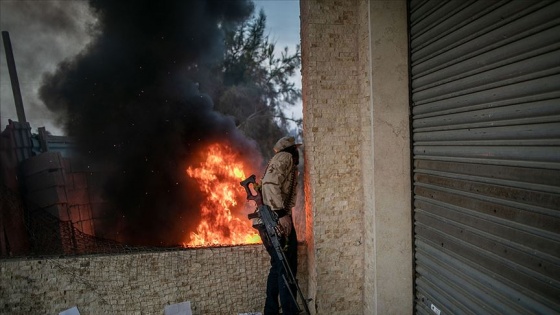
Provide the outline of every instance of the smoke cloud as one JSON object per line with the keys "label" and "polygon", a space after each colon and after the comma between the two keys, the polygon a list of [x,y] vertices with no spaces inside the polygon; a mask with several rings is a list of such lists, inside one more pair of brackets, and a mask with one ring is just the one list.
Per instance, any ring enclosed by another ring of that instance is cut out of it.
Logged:
{"label": "smoke cloud", "polygon": [[[54,71],[58,63],[67,58],[76,54],[86,46],[91,39],[90,28],[95,22],[86,1],[37,1],[4,0],[0,2],[0,30],[9,32],[11,40],[27,119],[34,127],[43,126],[59,135],[61,130],[53,124],[54,114],[47,109],[37,96],[37,91],[41,84],[40,75],[47,71]],[[0,51],[0,112],[2,127],[7,123],[8,119],[17,120],[17,118],[5,56],[3,47]]]}
{"label": "smoke cloud", "polygon": [[149,245],[172,245],[185,235],[185,229],[192,228],[197,224],[199,206],[198,187],[185,176],[186,167],[197,158],[196,153],[214,141],[228,142],[237,150],[249,156],[257,153],[253,144],[240,134],[231,120],[214,111],[212,101],[212,90],[215,85],[213,72],[223,54],[223,33],[224,29],[247,18],[254,11],[251,1],[201,1],[197,0],[141,1],[97,0],[89,3],[97,22],[94,32],[95,37],[86,49],[74,58],[61,63],[56,71],[45,76],[39,96],[64,124],[65,131],[76,140],[83,155],[96,163],[107,165],[111,171],[105,185],[105,197],[114,209],[105,213],[116,228],[121,231],[120,239],[130,243]]}

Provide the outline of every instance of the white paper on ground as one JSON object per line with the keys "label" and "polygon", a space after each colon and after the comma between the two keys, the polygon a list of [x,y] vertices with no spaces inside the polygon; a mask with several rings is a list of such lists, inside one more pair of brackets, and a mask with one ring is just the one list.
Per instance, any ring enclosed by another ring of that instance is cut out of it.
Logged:
{"label": "white paper on ground", "polygon": [[188,302],[176,303],[178,304],[173,304],[166,306],[165,307],[164,311],[164,315],[192,315],[191,305],[190,301],[186,301]]}
{"label": "white paper on ground", "polygon": [[78,308],[75,306],[71,308],[66,310],[59,313],[59,315],[80,315]]}

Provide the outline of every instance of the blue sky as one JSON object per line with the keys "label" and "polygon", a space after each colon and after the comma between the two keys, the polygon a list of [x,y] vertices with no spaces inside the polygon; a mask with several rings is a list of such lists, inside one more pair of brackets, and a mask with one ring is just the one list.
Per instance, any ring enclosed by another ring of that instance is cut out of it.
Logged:
{"label": "blue sky", "polygon": [[[277,42],[277,49],[282,49],[287,46],[290,52],[294,52],[296,45],[300,44],[300,5],[299,0],[260,0],[255,2],[256,14],[262,7],[267,17],[267,27],[269,30],[270,39]],[[300,101],[297,105],[285,111],[288,117],[302,118],[302,105]],[[294,81],[299,88],[301,88],[301,73],[299,70],[297,77],[294,77]]]}
{"label": "blue sky", "polygon": [[[88,23],[94,23],[95,19],[88,12],[87,4],[83,1],[25,0],[0,0],[0,29],[9,31],[14,52],[20,85],[23,97],[27,120],[32,126],[32,132],[37,132],[37,128],[44,126],[54,134],[63,134],[61,130],[54,125],[52,115],[45,107],[39,99],[37,93],[43,73],[54,71],[59,62],[76,54],[87,45],[89,39],[86,35]],[[276,42],[278,51],[288,46],[290,52],[294,52],[296,45],[300,43],[299,0],[254,0],[255,6],[255,15],[262,7],[267,17],[267,24],[268,34],[271,40]],[[8,124],[8,119],[17,120],[11,86],[6,64],[4,48],[0,52],[0,131]],[[286,111],[287,117],[301,118],[302,112],[301,103]],[[301,75],[298,70],[298,75],[293,79],[297,86],[301,88]],[[46,23],[57,17],[57,23]]]}
{"label": "blue sky", "polygon": [[277,40],[278,45],[282,47],[286,46],[293,47],[300,42],[300,33],[299,0],[260,0],[255,2],[256,10],[262,8],[267,16],[267,27],[270,32],[271,38]]}

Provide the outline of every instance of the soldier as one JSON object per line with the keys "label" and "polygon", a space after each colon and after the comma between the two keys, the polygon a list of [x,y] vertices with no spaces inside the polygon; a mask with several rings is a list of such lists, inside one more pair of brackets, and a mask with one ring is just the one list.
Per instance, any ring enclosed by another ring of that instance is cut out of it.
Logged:
{"label": "soldier", "polygon": [[[275,144],[274,149],[276,153],[269,162],[262,179],[262,200],[264,204],[269,206],[278,216],[279,229],[282,233],[281,244],[288,264],[295,278],[297,271],[297,238],[295,229],[293,225],[291,213],[292,209],[295,204],[297,189],[297,166],[299,162],[299,155],[298,148],[301,144],[295,144],[295,137],[283,137]],[[299,313],[296,303],[296,285],[292,284],[288,287],[283,276],[286,272],[278,258],[273,247],[269,244],[263,242],[271,258],[271,267],[267,281],[266,300],[264,310],[264,315],[279,315],[280,306],[278,302],[279,296],[283,315],[290,315]],[[260,228],[261,239],[265,240],[264,231]]]}

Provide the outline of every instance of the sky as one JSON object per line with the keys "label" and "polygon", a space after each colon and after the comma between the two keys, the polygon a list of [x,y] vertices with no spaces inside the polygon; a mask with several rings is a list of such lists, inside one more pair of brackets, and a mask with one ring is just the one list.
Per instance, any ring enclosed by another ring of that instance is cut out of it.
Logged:
{"label": "sky", "polygon": [[[44,74],[53,72],[59,63],[80,53],[91,40],[89,32],[96,21],[95,16],[91,15],[87,2],[75,0],[0,0],[0,30],[9,31],[27,120],[31,125],[33,133],[37,133],[37,127],[44,127],[54,135],[63,135],[64,131],[57,126],[53,115],[37,96]],[[300,43],[299,0],[256,0],[255,5],[255,14],[262,8],[267,16],[267,30],[271,40],[276,42],[276,47],[280,50],[287,46],[290,52],[294,52],[296,45]],[[13,95],[3,45],[0,51],[0,127],[2,131],[8,123],[8,119],[17,120]],[[286,112],[288,117],[301,118],[302,114],[301,102]],[[301,89],[301,72],[293,80]]]}

